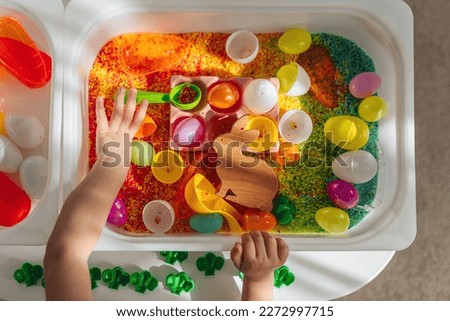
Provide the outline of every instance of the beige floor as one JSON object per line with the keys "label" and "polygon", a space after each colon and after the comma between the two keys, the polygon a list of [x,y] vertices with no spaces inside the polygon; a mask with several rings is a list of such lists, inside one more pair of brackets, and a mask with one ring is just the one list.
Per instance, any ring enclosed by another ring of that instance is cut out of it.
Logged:
{"label": "beige floor", "polygon": [[415,107],[417,200],[418,231],[417,238],[410,248],[396,254],[385,270],[367,286],[352,294],[342,298],[344,300],[450,300],[450,99],[450,18],[450,0],[405,0],[413,10],[415,21]]}

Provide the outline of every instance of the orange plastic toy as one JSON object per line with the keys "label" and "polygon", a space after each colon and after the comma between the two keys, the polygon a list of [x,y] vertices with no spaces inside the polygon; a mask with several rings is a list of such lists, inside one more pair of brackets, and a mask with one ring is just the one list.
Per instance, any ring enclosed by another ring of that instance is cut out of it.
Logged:
{"label": "orange plastic toy", "polygon": [[2,17],[0,20],[0,63],[12,74],[25,85],[31,88],[36,88],[43,87],[51,78],[51,72],[52,62],[50,57],[45,53],[40,51],[36,46],[34,42],[21,25],[16,19],[9,17]]}
{"label": "orange plastic toy", "polygon": [[131,34],[123,35],[120,40],[119,61],[124,70],[136,76],[140,76],[152,73],[165,68],[169,68],[179,62],[186,54],[190,46],[188,42],[179,37],[171,35],[151,34],[146,33],[144,34]]}

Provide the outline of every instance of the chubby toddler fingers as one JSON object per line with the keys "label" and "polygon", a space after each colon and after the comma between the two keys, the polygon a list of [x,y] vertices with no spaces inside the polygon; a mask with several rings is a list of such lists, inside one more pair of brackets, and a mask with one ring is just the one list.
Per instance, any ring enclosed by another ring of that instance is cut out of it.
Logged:
{"label": "chubby toddler fingers", "polygon": [[110,129],[113,131],[117,131],[122,123],[124,110],[124,102],[126,90],[122,87],[119,87],[117,93],[115,101],[115,105],[110,124]]}
{"label": "chubby toddler fingers", "polygon": [[249,233],[244,233],[242,236],[242,244],[244,259],[247,258],[252,258],[256,257],[256,253],[255,246],[253,239]]}
{"label": "chubby toddler fingers", "polygon": [[265,244],[264,238],[260,231],[252,231],[250,234],[252,238],[255,245],[255,250],[257,259],[258,258],[263,258],[267,257],[266,249]]}
{"label": "chubby toddler fingers", "polygon": [[102,96],[98,96],[96,100],[96,110],[97,130],[100,132],[105,132],[107,131],[109,127],[107,118],[104,106],[104,99]]}
{"label": "chubby toddler fingers", "polygon": [[286,241],[284,239],[278,238],[276,239],[277,245],[277,247],[278,257],[280,261],[280,265],[283,265],[286,261],[289,255],[289,248]]}
{"label": "chubby toddler fingers", "polygon": [[140,105],[130,125],[129,130],[131,137],[134,137],[137,132],[142,124],[145,118],[148,106],[148,102],[145,100],[143,100]]}
{"label": "chubby toddler fingers", "polygon": [[136,109],[137,90],[135,88],[131,88],[128,92],[129,94],[126,102],[124,108],[123,118],[121,124],[122,130],[127,131],[128,130],[132,121],[133,120]]}

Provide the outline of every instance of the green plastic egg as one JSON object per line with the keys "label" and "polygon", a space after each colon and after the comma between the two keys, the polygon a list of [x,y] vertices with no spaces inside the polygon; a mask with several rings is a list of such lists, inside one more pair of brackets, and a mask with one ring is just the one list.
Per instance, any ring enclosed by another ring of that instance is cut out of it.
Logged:
{"label": "green plastic egg", "polygon": [[317,223],[326,231],[330,233],[342,233],[348,230],[350,222],[350,218],[346,212],[340,209],[332,207],[327,207],[321,209],[316,212],[315,217]]}
{"label": "green plastic egg", "polygon": [[195,230],[196,232],[201,233],[207,234],[214,233],[219,230],[220,230],[223,224],[223,218],[221,214],[215,213],[209,214],[195,214],[190,217],[190,224],[191,228]]}
{"label": "green plastic egg", "polygon": [[154,150],[152,145],[144,141],[138,140],[133,140],[132,142],[131,155],[131,162],[138,166],[142,167],[151,166],[153,162],[153,160]]}

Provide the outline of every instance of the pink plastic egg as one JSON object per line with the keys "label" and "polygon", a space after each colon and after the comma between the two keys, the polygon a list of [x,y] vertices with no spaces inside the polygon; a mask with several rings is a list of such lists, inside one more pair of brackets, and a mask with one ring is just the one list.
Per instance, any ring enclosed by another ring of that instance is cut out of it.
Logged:
{"label": "pink plastic egg", "polygon": [[174,122],[172,139],[178,146],[185,147],[197,147],[201,145],[204,141],[206,137],[205,123],[202,119],[195,117],[180,117]]}
{"label": "pink plastic egg", "polygon": [[107,220],[108,223],[116,226],[122,226],[127,222],[128,218],[128,214],[127,209],[124,203],[121,198],[116,198],[111,209],[109,214]]}
{"label": "pink plastic egg", "polygon": [[364,72],[357,75],[350,81],[349,88],[350,92],[354,97],[359,98],[365,98],[371,96],[376,93],[379,88],[381,84],[381,79],[379,75],[375,73],[371,72]]}
{"label": "pink plastic egg", "polygon": [[340,180],[334,180],[329,183],[327,187],[327,191],[330,198],[337,206],[343,209],[348,209],[352,208],[356,206],[359,200],[359,195],[357,190],[350,184],[344,181]]}

